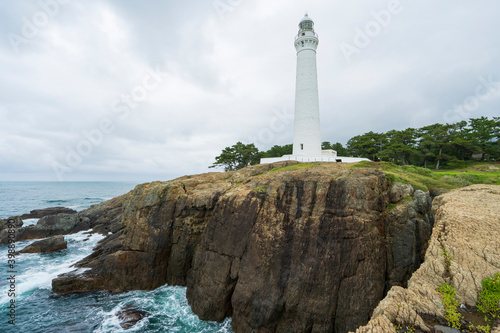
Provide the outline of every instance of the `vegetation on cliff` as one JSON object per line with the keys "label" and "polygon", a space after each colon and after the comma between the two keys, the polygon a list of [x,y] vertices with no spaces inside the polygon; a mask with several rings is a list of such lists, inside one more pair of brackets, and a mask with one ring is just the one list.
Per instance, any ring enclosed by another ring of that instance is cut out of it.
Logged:
{"label": "vegetation on cliff", "polygon": [[382,169],[391,183],[399,182],[412,185],[414,189],[419,189],[425,191],[433,191],[448,190],[476,184],[500,184],[500,163],[496,162],[492,163],[484,162],[473,162],[464,167],[447,170],[436,171],[411,165],[400,166],[389,162],[373,162],[363,161],[350,166],[350,168],[373,168]]}
{"label": "vegetation on cliff", "polygon": [[482,290],[479,296],[479,301],[477,306],[478,310],[484,314],[492,319],[500,317],[500,273],[496,273],[493,277],[484,279],[482,282]]}
{"label": "vegetation on cliff", "polygon": [[445,309],[445,313],[444,317],[448,322],[451,327],[458,329],[461,327],[460,321],[462,316],[458,311],[458,307],[460,306],[460,302],[455,298],[456,292],[455,288],[446,282],[445,284],[441,285],[437,290],[441,296],[443,305]]}
{"label": "vegetation on cliff", "polygon": [[[500,161],[500,117],[489,118],[481,117],[450,124],[435,124],[416,129],[392,130],[385,133],[378,133],[370,132],[350,138],[346,147],[339,143],[322,142],[322,149],[331,149],[336,150],[339,156],[351,156],[368,158],[373,161],[385,161],[400,165],[412,165],[439,170],[443,167],[452,168],[461,168],[466,167],[468,161]],[[266,151],[259,151],[253,143],[246,145],[239,142],[231,147],[226,147],[217,158],[213,166],[224,167],[226,171],[234,170],[248,166],[258,164],[261,157],[280,157],[287,154],[292,154],[292,144],[282,146],[276,145]]]}

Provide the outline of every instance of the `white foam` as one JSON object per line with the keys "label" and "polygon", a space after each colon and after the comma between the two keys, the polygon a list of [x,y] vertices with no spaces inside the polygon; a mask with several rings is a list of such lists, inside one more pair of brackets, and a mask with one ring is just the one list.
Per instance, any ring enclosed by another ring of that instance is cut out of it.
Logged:
{"label": "white foam", "polygon": [[107,312],[102,310],[98,313],[99,316],[104,318],[100,325],[94,332],[95,333],[121,332],[135,332],[139,331],[150,322],[146,317],[143,318],[133,326],[125,330],[120,325],[120,321],[117,315],[121,310],[123,310],[130,301],[126,300],[115,306],[112,310]]}
{"label": "white foam", "polygon": [[23,219],[23,227],[25,227],[31,225],[36,225],[38,223],[39,219],[38,218],[34,218],[32,219]]}
{"label": "white foam", "polygon": [[[84,231],[70,235],[66,235],[65,238],[68,242],[68,249],[63,251],[67,253],[60,252],[40,254],[36,253],[32,254],[28,253],[24,254],[20,254],[16,256],[16,269],[18,273],[16,275],[16,296],[22,296],[35,289],[51,289],[52,280],[61,274],[74,270],[73,265],[90,254],[95,246],[104,236],[96,234],[88,235]],[[20,249],[38,240],[30,240],[16,243],[17,247]],[[2,292],[2,297],[0,299],[0,304],[8,303],[11,299],[7,297],[7,292]],[[83,239],[89,239],[85,243]]]}

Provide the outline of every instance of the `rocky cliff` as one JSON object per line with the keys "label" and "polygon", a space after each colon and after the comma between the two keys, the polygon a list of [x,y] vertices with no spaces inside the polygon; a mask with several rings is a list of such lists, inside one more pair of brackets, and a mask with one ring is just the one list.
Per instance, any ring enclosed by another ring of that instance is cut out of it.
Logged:
{"label": "rocky cliff", "polygon": [[233,172],[188,176],[167,182],[157,182],[140,185],[120,200],[122,216],[115,215],[112,234],[100,243],[93,254],[76,265],[91,268],[82,273],[72,272],[53,279],[53,289],[57,294],[98,290],[122,291],[134,289],[152,289],[166,284],[187,286],[187,296],[193,311],[205,320],[220,320],[231,315],[235,332],[347,332],[367,323],[374,309],[392,285],[406,286],[407,280],[422,261],[433,224],[430,195],[402,186],[391,187],[382,171],[374,169],[350,169],[343,165],[298,165],[294,162],[283,162],[270,165],[260,165]]}
{"label": "rocky cliff", "polygon": [[[436,198],[433,204],[433,209],[435,216],[435,225],[424,262],[408,281],[408,288],[393,287],[376,308],[370,321],[367,325],[356,330],[357,333],[378,332],[396,332],[395,327],[413,326],[417,330],[428,332],[434,331],[428,324],[434,321],[445,322],[443,304],[437,290],[446,281],[456,289],[458,301],[470,310],[477,305],[482,280],[500,272],[500,186],[490,185],[474,185],[468,187],[451,191]],[[444,249],[452,259],[449,265],[445,263]],[[497,322],[497,326],[492,328],[492,332],[500,332],[500,326]]]}

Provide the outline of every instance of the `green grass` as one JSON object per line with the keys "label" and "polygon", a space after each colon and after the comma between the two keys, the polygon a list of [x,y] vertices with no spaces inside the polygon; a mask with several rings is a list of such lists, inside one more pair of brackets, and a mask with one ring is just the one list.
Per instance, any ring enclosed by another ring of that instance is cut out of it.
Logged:
{"label": "green grass", "polygon": [[[496,163],[477,162],[468,164],[467,166],[451,170],[444,170],[438,171],[410,165],[402,166],[387,162],[374,162],[362,161],[349,168],[377,168],[382,170],[386,175],[390,183],[398,182],[412,185],[414,189],[419,189],[425,191],[433,189],[452,189],[466,186],[474,184],[500,184],[500,164]],[[498,167],[498,169],[491,168],[489,166]]]}
{"label": "green grass", "polygon": [[479,301],[477,306],[478,310],[487,316],[493,318],[500,317],[500,310],[499,306],[500,294],[500,273],[496,273],[493,277],[482,280],[482,290],[479,296]]}
{"label": "green grass", "polygon": [[258,193],[262,192],[266,192],[267,191],[267,187],[266,186],[263,186],[259,187],[253,188],[253,192],[254,191]]}
{"label": "green grass", "polygon": [[386,208],[389,212],[393,210],[395,208],[400,204],[406,202],[413,201],[413,197],[409,196],[408,196],[398,201],[400,202],[394,203],[389,203]]}
{"label": "green grass", "polygon": [[441,285],[437,290],[440,295],[442,299],[443,305],[445,309],[445,318],[448,322],[450,326],[456,329],[460,329],[461,325],[459,320],[463,317],[457,310],[460,304],[460,302],[455,298],[456,292],[455,288],[453,288],[450,284],[446,283]]}
{"label": "green grass", "polygon": [[274,172],[291,171],[299,170],[313,167],[319,164],[315,163],[299,163],[301,164],[296,164],[288,166],[276,168],[269,171],[270,173]]}
{"label": "green grass", "polygon": [[474,162],[462,167],[450,170],[451,169],[445,169],[438,171],[433,172],[439,179],[459,187],[475,184],[500,184],[500,163]]}
{"label": "green grass", "polygon": [[392,211],[397,205],[392,203],[389,203],[386,208],[388,212],[389,211]]}

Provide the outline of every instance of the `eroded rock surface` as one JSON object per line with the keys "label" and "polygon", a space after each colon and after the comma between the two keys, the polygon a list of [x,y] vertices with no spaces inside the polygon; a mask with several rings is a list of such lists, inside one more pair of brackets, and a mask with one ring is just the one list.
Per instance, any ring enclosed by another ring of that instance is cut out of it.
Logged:
{"label": "eroded rock surface", "polygon": [[67,248],[67,243],[63,236],[55,236],[43,240],[37,241],[29,245],[20,251],[20,253],[48,253],[63,250]]}
{"label": "eroded rock surface", "polygon": [[[406,287],[406,283],[413,273],[420,265],[424,258],[434,223],[434,217],[431,211],[432,203],[430,195],[420,190],[414,191],[411,189],[407,195],[399,196],[402,201],[387,213],[386,233],[388,249],[388,282],[387,287],[398,286]],[[391,190],[391,198],[393,199],[394,188],[402,185],[396,184]],[[412,193],[413,197],[408,197],[409,193]]]}
{"label": "eroded rock surface", "polygon": [[[481,280],[500,272],[500,186],[490,185],[474,185],[468,187],[451,191],[436,198],[433,203],[433,210],[435,214],[435,225],[423,263],[408,281],[408,288],[393,287],[376,308],[370,321],[367,325],[356,330],[357,333],[370,332],[395,332],[394,325],[412,325],[425,332],[431,332],[432,328],[427,325],[426,320],[444,321],[444,310],[441,299],[436,289],[445,282],[449,282],[456,288],[459,301],[469,307],[477,305],[477,296],[481,290]],[[444,248],[453,258],[448,270],[443,253]]]}
{"label": "eroded rock surface", "polygon": [[[411,197],[398,202],[392,213],[386,208],[391,199],[391,187],[382,171],[374,169],[347,169],[345,165],[327,164],[294,170],[276,168],[294,165],[298,162],[281,162],[273,165],[260,165],[233,172],[188,176],[167,182],[157,182],[140,185],[122,198],[122,212],[115,212],[113,216],[122,218],[109,237],[100,242],[94,253],[76,265],[92,269],[81,273],[73,272],[64,274],[53,280],[53,290],[58,293],[84,292],[103,289],[117,292],[135,289],[150,290],[166,284],[187,286],[187,298],[194,312],[204,320],[220,320],[232,316],[232,325],[236,332],[346,332],[367,323],[375,307],[384,296],[384,290],[388,284],[406,285],[406,279],[418,266],[425,250],[433,221],[429,219],[430,199],[428,194],[417,192]],[[412,256],[407,260],[399,260],[396,251],[405,251]],[[401,239],[408,239],[409,246],[401,243]]]}

